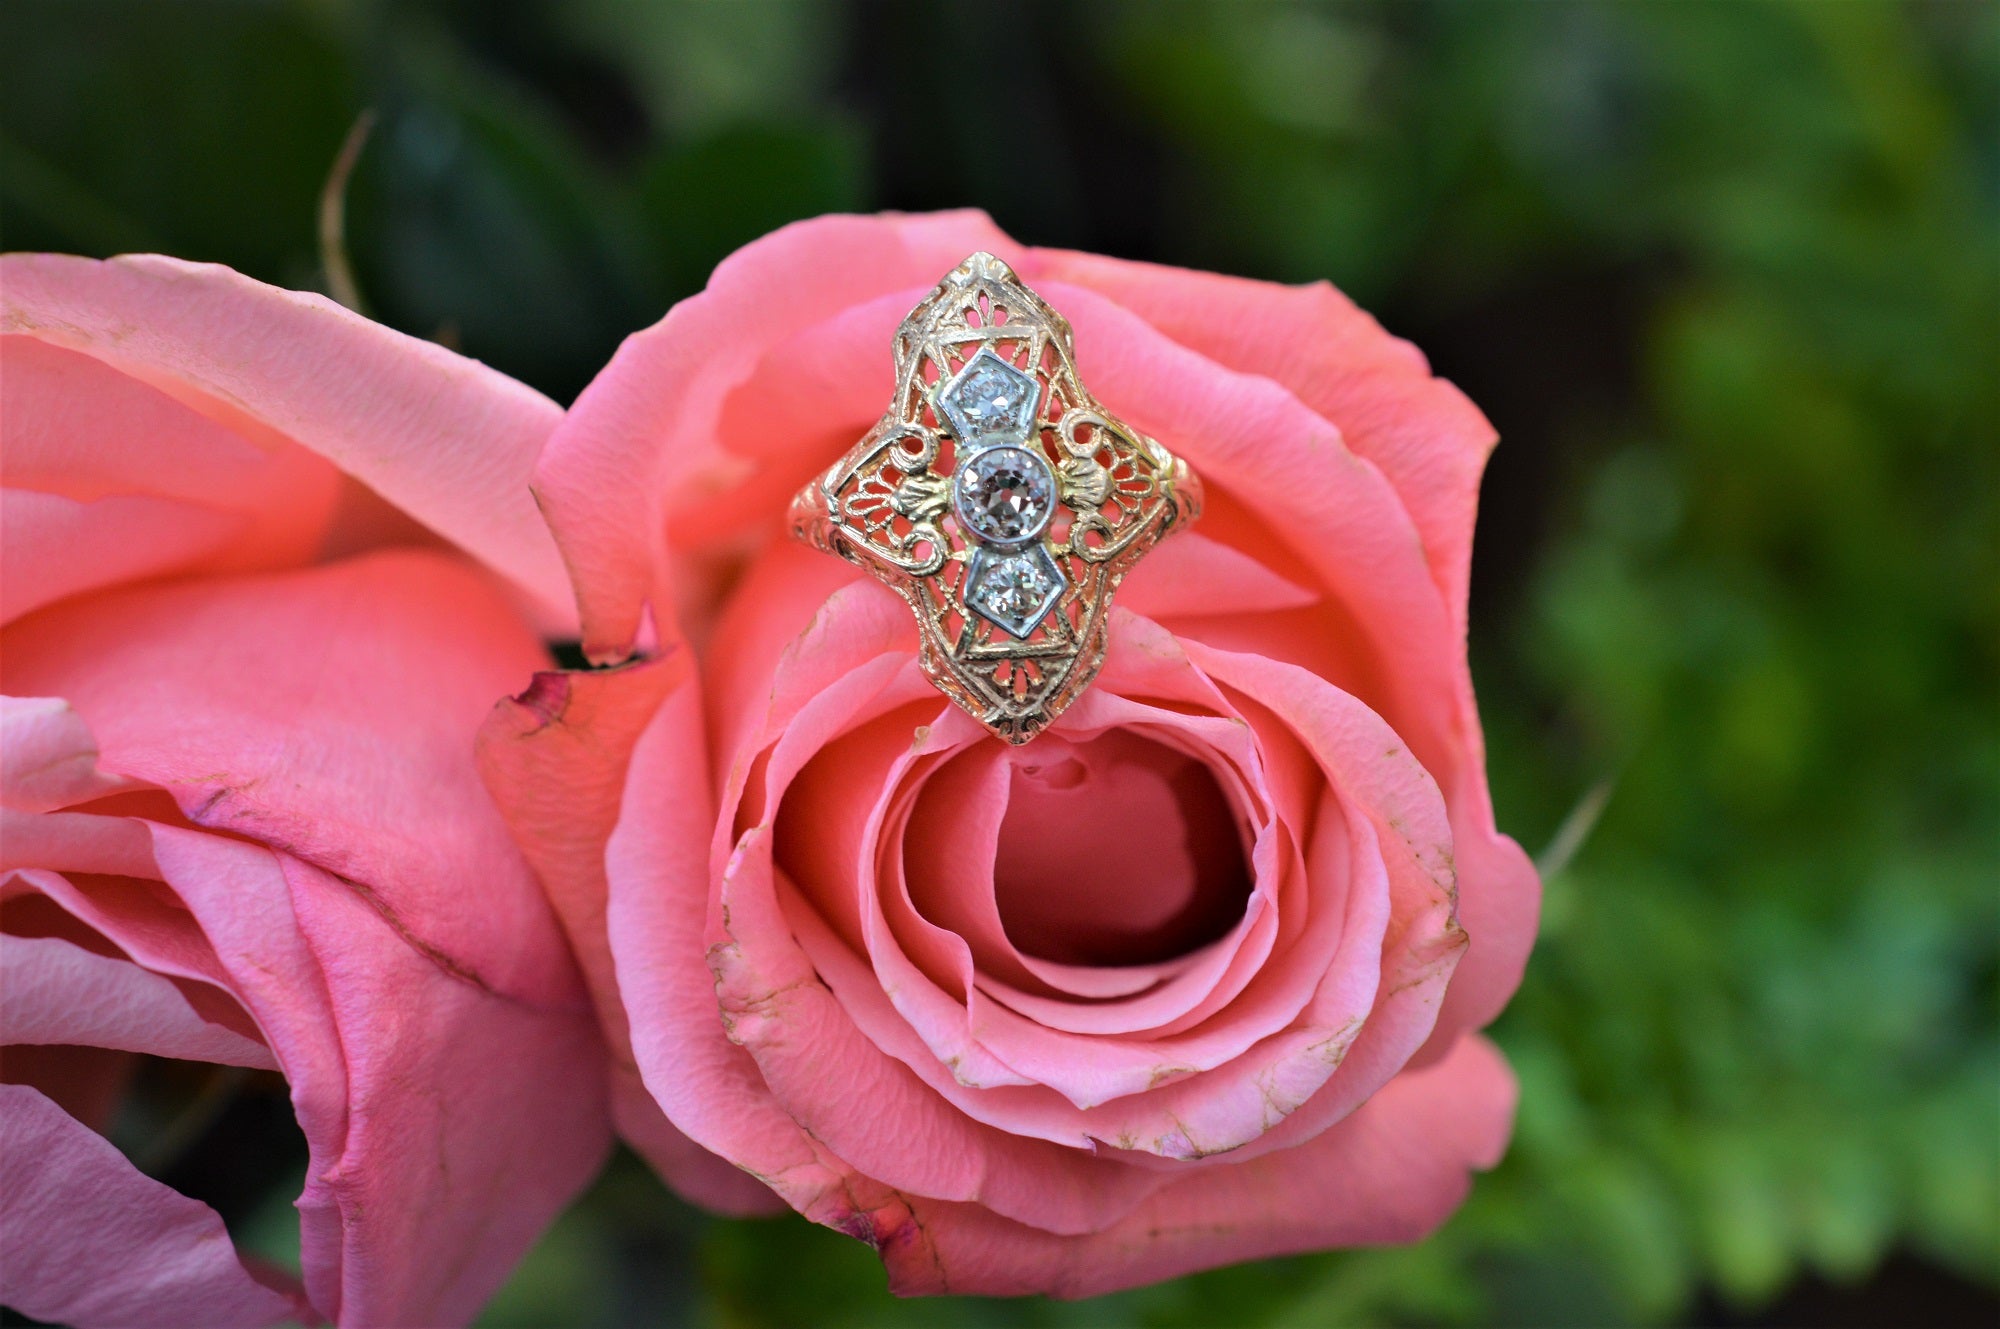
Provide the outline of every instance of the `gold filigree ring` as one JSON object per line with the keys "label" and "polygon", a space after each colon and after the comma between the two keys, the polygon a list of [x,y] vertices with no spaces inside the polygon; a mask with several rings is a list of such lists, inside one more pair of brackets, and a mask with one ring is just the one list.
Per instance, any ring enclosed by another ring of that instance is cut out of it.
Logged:
{"label": "gold filigree ring", "polygon": [[1104,662],[1111,598],[1125,575],[1159,539],[1201,513],[1201,485],[1185,463],[1105,410],[1077,377],[1071,326],[995,257],[981,251],[963,261],[902,321],[895,335],[896,392],[885,414],[854,448],[795,497],[790,516],[797,537],[866,568],[910,605],[919,627],[921,667],[939,690],[1009,743],[1025,743],[1046,727],[1088,686]]}

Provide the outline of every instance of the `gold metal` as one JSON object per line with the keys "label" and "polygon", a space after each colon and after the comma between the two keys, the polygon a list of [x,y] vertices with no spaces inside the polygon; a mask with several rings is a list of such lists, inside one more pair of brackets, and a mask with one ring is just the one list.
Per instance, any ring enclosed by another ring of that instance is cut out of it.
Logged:
{"label": "gold metal", "polygon": [[852,450],[794,498],[790,521],[798,538],[865,568],[911,605],[919,628],[921,667],[940,691],[1011,744],[1025,743],[1046,727],[1086,688],[1104,663],[1111,597],[1128,571],[1160,538],[1201,514],[1201,486],[1186,464],[1103,409],[1076,375],[1071,326],[995,257],[980,251],[959,264],[901,323],[895,337],[896,393],[883,417]]}

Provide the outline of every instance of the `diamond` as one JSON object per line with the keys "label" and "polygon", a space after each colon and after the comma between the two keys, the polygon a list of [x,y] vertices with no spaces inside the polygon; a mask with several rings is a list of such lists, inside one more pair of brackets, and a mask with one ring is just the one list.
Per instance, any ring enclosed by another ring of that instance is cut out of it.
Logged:
{"label": "diamond", "polygon": [[1017,638],[1026,638],[1050,611],[1068,585],[1045,545],[1036,544],[1015,553],[982,548],[975,551],[967,570],[965,600],[967,606]]}
{"label": "diamond", "polygon": [[954,479],[954,504],[961,523],[977,538],[1001,544],[1015,544],[1036,538],[1048,526],[1055,502],[1055,480],[1046,461],[1027,448],[1000,445],[976,453],[960,467]]}
{"label": "diamond", "polygon": [[976,589],[983,603],[998,614],[1011,619],[1024,617],[1037,605],[1051,587],[1043,572],[1025,560],[1011,560],[991,567]]}
{"label": "diamond", "polygon": [[937,394],[937,403],[958,443],[968,449],[1002,445],[1021,446],[1033,430],[1040,397],[1040,383],[989,349],[983,349]]}

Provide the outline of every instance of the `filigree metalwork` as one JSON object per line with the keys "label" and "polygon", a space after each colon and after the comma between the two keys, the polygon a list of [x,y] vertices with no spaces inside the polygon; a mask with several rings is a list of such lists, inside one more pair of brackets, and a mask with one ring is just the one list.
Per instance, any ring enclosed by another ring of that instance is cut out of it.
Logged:
{"label": "filigree metalwork", "polygon": [[1050,724],[1093,680],[1104,660],[1112,595],[1128,571],[1162,536],[1200,515],[1201,487],[1184,462],[1120,421],[1093,398],[1076,373],[1072,327],[995,257],[981,251],[961,262],[904,320],[894,336],[896,392],[884,416],[849,452],[795,498],[791,521],[798,537],[865,568],[911,605],[919,628],[921,665],[944,694],[1011,744],[1025,743]]}

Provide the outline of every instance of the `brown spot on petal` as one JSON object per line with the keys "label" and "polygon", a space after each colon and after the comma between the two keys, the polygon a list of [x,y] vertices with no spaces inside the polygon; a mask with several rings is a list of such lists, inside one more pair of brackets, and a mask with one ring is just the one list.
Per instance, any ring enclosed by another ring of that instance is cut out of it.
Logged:
{"label": "brown spot on petal", "polygon": [[474,970],[432,943],[414,933],[374,888],[362,882],[329,869],[321,868],[329,876],[346,886],[381,917],[397,936],[450,977],[471,985],[488,995],[519,1004],[517,1000],[496,989]]}

